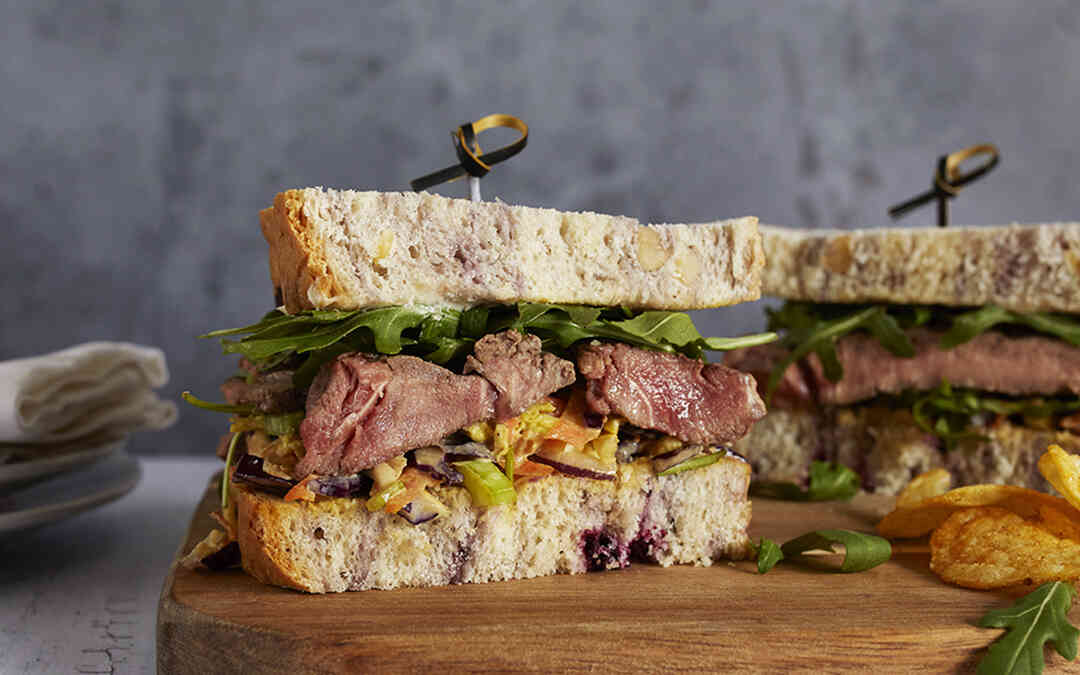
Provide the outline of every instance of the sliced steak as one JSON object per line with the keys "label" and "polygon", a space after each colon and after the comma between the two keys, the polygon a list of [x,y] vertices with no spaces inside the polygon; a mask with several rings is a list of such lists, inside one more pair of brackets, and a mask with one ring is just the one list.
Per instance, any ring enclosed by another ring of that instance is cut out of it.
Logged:
{"label": "sliced steak", "polygon": [[523,335],[516,331],[509,330],[485,336],[475,344],[474,355],[467,358],[464,371],[478,373],[492,383],[499,393],[495,403],[495,415],[498,420],[510,419],[543,397],[574,382],[576,375],[573,363],[543,351],[541,340],[533,335]]}
{"label": "sliced steak", "polygon": [[301,394],[293,385],[293,370],[281,370],[265,373],[253,372],[250,383],[246,378],[234,377],[227,380],[221,385],[221,390],[227,402],[233,405],[254,405],[259,412],[273,414],[300,410],[303,406]]}
{"label": "sliced steak", "polygon": [[373,359],[361,354],[346,354],[323,366],[308,393],[306,416],[299,429],[307,453],[296,466],[297,477],[309,474],[348,475],[369,468],[414,448],[437,443],[446,435],[467,425],[494,416],[496,388],[482,377],[475,375],[458,375],[442,367],[412,356],[396,356],[384,359]]}
{"label": "sliced steak", "polygon": [[593,412],[604,415],[619,414],[635,426],[662,431],[688,443],[711,444],[730,443],[744,436],[753,423],[765,415],[766,410],[753,377],[720,364],[708,364],[679,355],[643,350],[619,343],[592,342],[578,350],[577,367],[586,381],[586,403]]}
{"label": "sliced steak", "polygon": [[838,341],[837,353],[844,370],[844,377],[836,384],[825,379],[820,362],[814,354],[807,361],[818,388],[819,398],[824,403],[842,405],[867,399],[883,393],[931,389],[946,381],[955,386],[1013,395],[1052,394],[1070,392],[1080,394],[1080,349],[1057,339],[1039,336],[1011,338],[997,331],[988,331],[948,351],[938,348],[942,333],[925,329],[913,329],[908,333],[916,349],[916,357],[902,358],[889,353],[874,337],[864,334],[851,334]]}
{"label": "sliced steak", "polygon": [[[764,397],[773,369],[790,353],[787,349],[775,343],[771,343],[729,351],[724,355],[723,364],[751,375],[757,380],[759,393]],[[777,407],[799,407],[811,404],[816,400],[812,386],[814,380],[806,377],[801,364],[795,363],[786,369],[774,392],[771,405]]]}
{"label": "sliced steak", "polygon": [[[881,394],[894,394],[909,390],[926,390],[936,388],[945,380],[954,386],[1012,395],[1050,395],[1069,392],[1080,395],[1080,349],[1057,339],[1037,336],[1013,338],[996,331],[988,331],[950,350],[940,349],[941,332],[920,328],[908,332],[917,353],[912,359],[893,355],[871,336],[863,333],[849,334],[836,342],[836,351],[844,372],[842,380],[834,383],[826,378],[819,358],[814,354],[788,368],[777,391],[798,392],[807,398],[813,394],[821,404],[845,405],[869,399]],[[772,366],[784,357],[784,352],[774,349],[767,351],[754,347],[724,361],[730,365],[747,366],[759,380],[763,391]]]}

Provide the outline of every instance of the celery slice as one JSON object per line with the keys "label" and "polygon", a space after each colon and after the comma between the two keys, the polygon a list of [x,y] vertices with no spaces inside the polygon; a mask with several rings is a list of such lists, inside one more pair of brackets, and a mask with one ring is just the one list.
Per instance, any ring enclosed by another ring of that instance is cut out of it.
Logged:
{"label": "celery slice", "polygon": [[504,467],[506,477],[512,484],[514,476],[514,472],[516,464],[516,460],[515,451],[512,445],[507,447],[507,450]]}
{"label": "celery slice", "polygon": [[491,460],[477,459],[453,462],[454,466],[461,472],[464,480],[464,485],[470,494],[474,505],[481,506],[490,506],[500,504],[513,504],[516,500],[516,493],[510,479]]}
{"label": "celery slice", "polygon": [[398,480],[381,489],[367,500],[366,505],[367,510],[371,512],[375,512],[383,509],[391,498],[406,488],[404,483],[400,480]]}
{"label": "celery slice", "polygon": [[298,433],[300,425],[305,416],[304,410],[297,412],[273,415],[240,415],[232,418],[230,429],[235,432],[261,430],[271,436],[279,437],[294,436]]}
{"label": "celery slice", "polygon": [[298,433],[300,424],[303,420],[305,416],[304,410],[291,413],[275,415],[267,415],[263,416],[263,422],[266,433],[272,436],[280,437],[292,434]]}
{"label": "celery slice", "polygon": [[712,454],[697,456],[663,470],[656,475],[661,476],[667,476],[677,474],[682,472],[707,466],[719,460],[725,453],[714,453]]}

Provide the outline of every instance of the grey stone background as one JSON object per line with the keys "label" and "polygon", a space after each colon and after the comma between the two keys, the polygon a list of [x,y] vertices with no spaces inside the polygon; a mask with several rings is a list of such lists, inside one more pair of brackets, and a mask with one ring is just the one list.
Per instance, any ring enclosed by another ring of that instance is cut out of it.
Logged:
{"label": "grey stone background", "polygon": [[[450,128],[493,111],[519,115],[531,125],[530,147],[482,181],[485,197],[526,204],[621,213],[652,221],[695,221],[747,214],[779,224],[846,227],[885,224],[885,208],[927,186],[938,154],[989,140],[1002,148],[1002,164],[989,178],[965,191],[953,208],[955,222],[986,223],[1080,219],[1080,123],[1080,4],[1073,2],[715,2],[376,2],[42,1],[4,3],[0,9],[0,225],[4,232],[0,278],[4,292],[0,358],[28,355],[91,339],[132,340],[164,347],[172,369],[171,397],[187,387],[211,399],[232,365],[212,342],[193,339],[199,332],[253,321],[272,305],[265,254],[255,215],[282,188],[315,185],[405,190],[409,179],[451,163]],[[177,429],[138,438],[133,447],[143,453],[207,453],[225,422],[219,415],[185,408]],[[732,334],[762,327],[760,306],[700,313],[703,333]],[[929,208],[904,221],[929,223],[935,215]],[[460,196],[466,187],[457,182],[439,191]]]}

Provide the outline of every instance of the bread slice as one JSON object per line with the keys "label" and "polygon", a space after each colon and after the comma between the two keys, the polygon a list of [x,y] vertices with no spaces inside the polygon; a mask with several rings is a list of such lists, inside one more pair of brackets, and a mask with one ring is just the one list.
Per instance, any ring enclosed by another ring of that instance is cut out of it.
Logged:
{"label": "bread slice", "polygon": [[1050,492],[1050,487],[1037,469],[1037,461],[1051,443],[1056,443],[1072,452],[1080,452],[1080,436],[1066,431],[1041,430],[1017,425],[1004,421],[978,431],[986,440],[972,439],[962,441],[951,451],[940,449],[934,439],[916,425],[908,411],[869,406],[822,410],[776,408],[755,424],[748,435],[735,444],[736,450],[745,456],[753,466],[756,480],[802,482],[806,480],[810,463],[814,460],[837,461],[860,472],[866,491],[889,495],[898,494],[914,476],[934,468],[945,467],[952,473],[954,486],[988,483],[1016,485]]}
{"label": "bread slice", "polygon": [[978,306],[992,303],[1019,312],[1051,311],[1080,312],[1080,223],[936,228],[888,228],[853,230],[807,230],[761,226],[767,263],[763,278],[763,293],[788,299],[835,303],[883,302],[897,304],[935,304],[959,306]]}
{"label": "bread slice", "polygon": [[333,499],[316,502],[288,502],[267,494],[236,487],[238,539],[245,571],[263,582],[315,593],[496,581],[625,566],[632,552],[665,566],[677,563],[709,565],[717,558],[741,559],[750,556],[751,546],[746,531],[752,511],[747,495],[751,470],[747,463],[731,456],[706,467],[657,478],[647,460],[621,465],[616,482],[553,475],[520,487],[516,505],[474,508],[465,489],[458,487],[436,488],[436,495],[449,507],[449,513],[416,526],[393,514],[367,512],[363,499]]}
{"label": "bread slice", "polygon": [[728,305],[759,298],[764,259],[755,217],[694,225],[642,225],[632,218],[453,199],[427,193],[379,193],[310,188],[283,192],[260,214],[262,230],[269,245],[271,278],[282,303],[289,312],[320,308],[355,309],[378,305],[444,305],[461,307],[485,303],[542,302],[661,309],[693,309]]}

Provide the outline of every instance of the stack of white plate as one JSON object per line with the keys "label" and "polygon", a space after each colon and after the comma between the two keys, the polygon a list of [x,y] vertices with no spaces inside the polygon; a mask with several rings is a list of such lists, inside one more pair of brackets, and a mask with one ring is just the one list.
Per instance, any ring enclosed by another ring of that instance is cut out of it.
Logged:
{"label": "stack of white plate", "polygon": [[137,484],[141,474],[138,461],[126,453],[127,438],[71,449],[64,452],[0,465],[0,535],[57,521],[105,504],[130,492]]}

